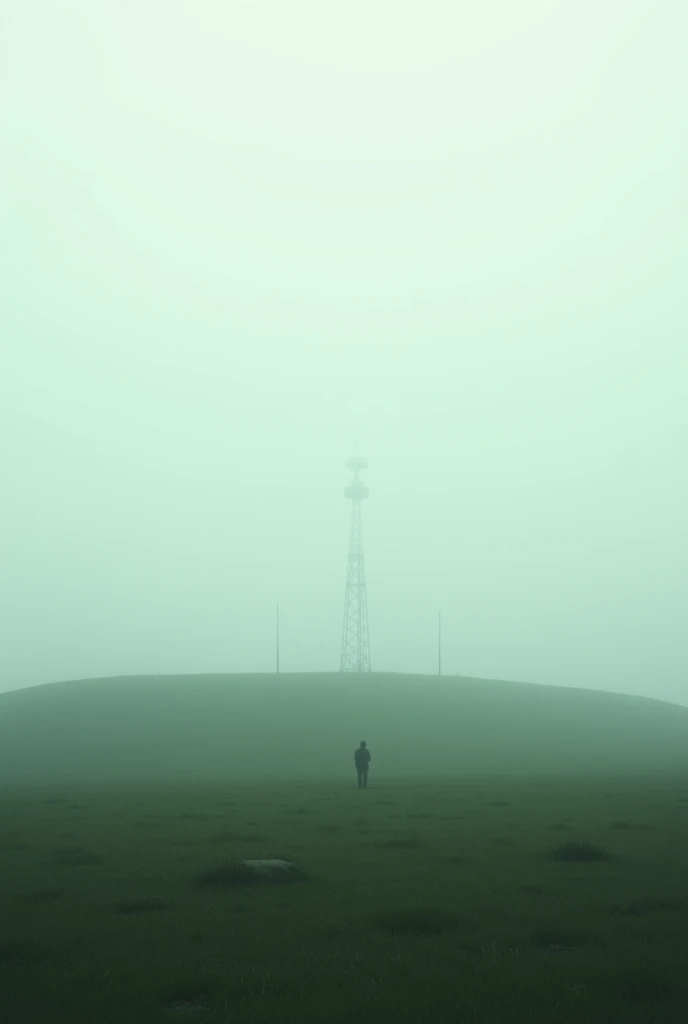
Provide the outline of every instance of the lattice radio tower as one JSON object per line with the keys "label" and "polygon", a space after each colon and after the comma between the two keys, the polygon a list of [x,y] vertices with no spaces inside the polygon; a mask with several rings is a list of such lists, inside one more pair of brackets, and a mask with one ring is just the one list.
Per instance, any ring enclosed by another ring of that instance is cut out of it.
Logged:
{"label": "lattice radio tower", "polygon": [[368,466],[367,459],[356,457],[348,460],[345,466],[353,472],[353,480],[345,489],[345,497],[351,501],[352,507],[342,644],[340,672],[371,672],[370,657],[368,615],[365,570],[362,540],[361,503],[369,494],[369,489],[360,479],[360,472]]}

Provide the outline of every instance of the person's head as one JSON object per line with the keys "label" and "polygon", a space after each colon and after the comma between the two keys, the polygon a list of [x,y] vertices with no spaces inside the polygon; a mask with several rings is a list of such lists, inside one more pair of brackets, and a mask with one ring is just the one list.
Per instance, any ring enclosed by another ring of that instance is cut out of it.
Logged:
{"label": "person's head", "polygon": [[366,741],[361,741],[360,743],[360,747],[363,748],[364,748],[367,746]]}

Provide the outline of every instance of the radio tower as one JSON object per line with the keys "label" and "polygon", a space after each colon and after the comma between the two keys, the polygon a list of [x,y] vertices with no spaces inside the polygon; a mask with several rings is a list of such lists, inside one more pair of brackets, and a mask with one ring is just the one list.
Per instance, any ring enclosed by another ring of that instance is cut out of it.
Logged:
{"label": "radio tower", "polygon": [[367,459],[356,457],[348,460],[345,466],[353,472],[353,480],[345,489],[345,497],[352,501],[352,508],[342,643],[340,672],[371,672],[369,641],[367,598],[364,559],[362,543],[361,501],[369,496],[369,489],[360,479],[360,472],[368,466]]}

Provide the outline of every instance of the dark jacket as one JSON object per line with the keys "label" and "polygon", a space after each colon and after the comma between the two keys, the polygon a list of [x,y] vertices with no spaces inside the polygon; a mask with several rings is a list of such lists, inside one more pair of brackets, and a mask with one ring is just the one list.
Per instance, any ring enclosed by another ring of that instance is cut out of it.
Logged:
{"label": "dark jacket", "polygon": [[371,760],[371,755],[369,749],[360,747],[355,750],[354,759],[357,769],[364,770],[368,768],[369,763]]}

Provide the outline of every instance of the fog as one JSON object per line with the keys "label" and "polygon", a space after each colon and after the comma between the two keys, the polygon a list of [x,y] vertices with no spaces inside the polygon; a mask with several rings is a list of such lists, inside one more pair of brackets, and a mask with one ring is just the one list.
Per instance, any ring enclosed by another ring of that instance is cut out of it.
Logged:
{"label": "fog", "polygon": [[578,4],[258,0],[231,2],[5,0],[1,66],[2,320],[2,536],[0,690],[72,678],[151,673],[270,672],[274,665],[275,604],[280,601],[285,672],[335,671],[339,664],[349,519],[344,460],[356,451],[370,459],[364,526],[373,671],[430,673],[435,670],[437,612],[442,609],[445,673],[606,689],[688,704],[686,482],[688,356],[685,308],[687,8],[678,3],[620,2]]}

